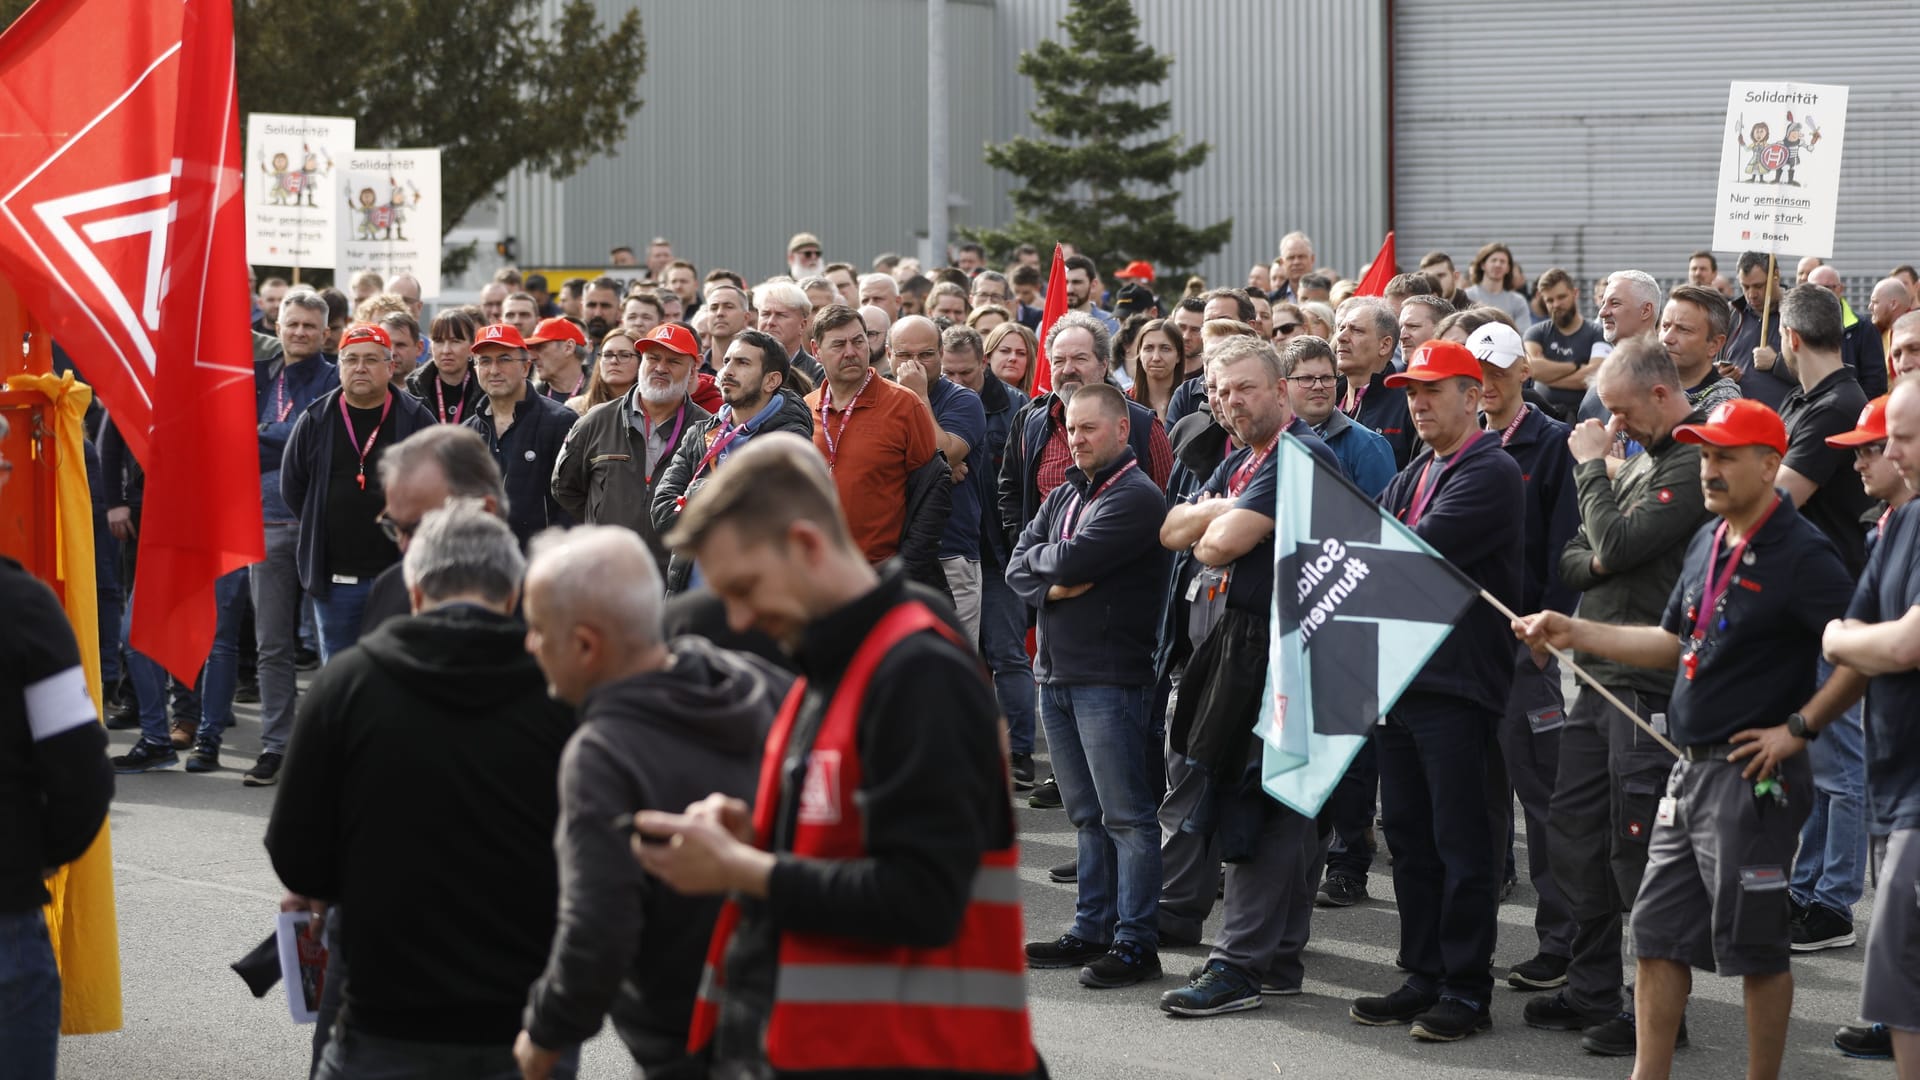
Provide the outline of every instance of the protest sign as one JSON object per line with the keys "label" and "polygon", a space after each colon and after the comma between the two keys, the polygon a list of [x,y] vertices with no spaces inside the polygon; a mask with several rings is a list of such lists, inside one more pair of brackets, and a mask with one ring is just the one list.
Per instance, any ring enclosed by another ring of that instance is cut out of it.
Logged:
{"label": "protest sign", "polygon": [[1841,154],[1846,118],[1848,87],[1776,81],[1732,82],[1722,148],[1712,247],[1720,251],[1757,251],[1777,255],[1831,257],[1838,203]]}
{"label": "protest sign", "polygon": [[389,282],[401,274],[411,275],[421,283],[421,299],[436,299],[441,292],[440,269],[442,238],[440,154],[438,150],[379,150],[355,149],[345,162],[334,199],[348,217],[340,232],[336,279],[345,283],[355,274],[369,269]]}
{"label": "protest sign", "polygon": [[353,149],[356,122],[349,118],[254,114],[248,116],[246,158],[245,206],[247,222],[247,261],[252,264],[301,268],[333,268],[336,264],[340,207],[332,195],[338,164],[336,157]]}

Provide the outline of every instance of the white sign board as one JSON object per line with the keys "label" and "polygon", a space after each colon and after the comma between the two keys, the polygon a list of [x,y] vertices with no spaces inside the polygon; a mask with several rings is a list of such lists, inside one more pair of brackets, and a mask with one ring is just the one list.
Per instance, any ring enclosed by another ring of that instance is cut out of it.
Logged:
{"label": "white sign board", "polygon": [[420,282],[422,299],[437,299],[441,294],[440,267],[442,241],[440,150],[356,150],[345,161],[334,196],[346,217],[340,230],[336,280],[345,284],[359,271],[371,270],[388,283],[401,274],[411,275]]}
{"label": "white sign board", "polygon": [[1757,251],[1778,255],[1832,257],[1848,91],[1845,86],[1781,82],[1733,82],[1723,139],[1712,248],[1726,252]]}
{"label": "white sign board", "polygon": [[353,150],[356,124],[351,118],[255,114],[248,117],[245,205],[247,220],[247,259],[252,264],[301,268],[331,268],[336,265],[340,208],[335,192],[340,159]]}

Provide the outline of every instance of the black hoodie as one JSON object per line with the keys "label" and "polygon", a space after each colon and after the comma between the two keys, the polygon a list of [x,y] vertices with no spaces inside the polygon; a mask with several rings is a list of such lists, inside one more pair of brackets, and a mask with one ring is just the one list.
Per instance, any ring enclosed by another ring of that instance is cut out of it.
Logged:
{"label": "black hoodie", "polygon": [[558,817],[557,775],[563,750],[574,728],[571,709],[548,698],[542,672],[524,649],[524,624],[473,605],[455,604],[388,622],[330,661],[303,696],[265,840],[279,879],[294,893],[342,903],[344,945],[352,974],[346,990],[346,1022],[357,1030],[391,1039],[511,1046],[528,990],[544,965],[555,925],[558,884],[552,840]]}
{"label": "black hoodie", "polygon": [[651,1069],[683,1056],[707,945],[722,898],[682,896],[645,874],[631,854],[626,836],[609,826],[613,818],[647,808],[676,812],[716,791],[753,802],[765,736],[794,676],[756,658],[719,649],[700,637],[673,640],[671,667],[614,682],[591,692],[581,707],[581,725],[569,743],[561,767],[562,818],[555,839],[562,885],[561,917],[545,972],[532,988],[524,1025],[536,1044],[553,1049],[572,1047],[593,1036],[610,1009],[617,1032],[641,1066]]}

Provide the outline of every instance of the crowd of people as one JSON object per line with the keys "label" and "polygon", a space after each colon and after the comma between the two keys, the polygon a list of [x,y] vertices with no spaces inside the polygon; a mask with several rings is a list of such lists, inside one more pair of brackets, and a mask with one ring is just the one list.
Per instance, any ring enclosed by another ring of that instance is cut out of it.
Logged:
{"label": "crowd of people", "polygon": [[[1741,255],[1732,281],[1701,251],[1671,288],[1635,268],[1583,285],[1559,267],[1527,280],[1506,244],[1486,244],[1461,271],[1440,251],[1365,297],[1294,232],[1238,286],[1159,290],[1145,262],[1111,272],[1068,250],[1066,313],[1046,323],[1040,255],[1025,247],[1000,271],[971,243],[937,269],[888,254],[862,273],[801,232],[772,278],[692,266],[664,239],[611,254],[636,275],[562,282],[502,269],[474,304],[424,314],[418,281],[357,275],[346,292],[259,282],[254,330],[265,560],[219,581],[217,638],[199,681],[172,680],[125,644],[118,580],[138,551],[139,471],[107,419],[98,461],[108,725],[141,730],[112,771],[216,771],[236,699],[258,695],[263,746],[243,782],[277,788],[266,841],[290,908],[322,913],[330,948],[314,1075],[566,1076],[607,1016],[646,1076],[761,1077],[843,1069],[1043,1076],[1026,1013],[1026,969],[1072,969],[1094,991],[1163,979],[1162,946],[1197,946],[1220,907],[1208,957],[1159,997],[1172,1017],[1220,1016],[1301,992],[1313,917],[1366,902],[1379,848],[1390,852],[1402,982],[1350,1002],[1352,1020],[1450,1043],[1492,1028],[1498,907],[1523,874],[1535,893],[1534,956],[1504,972],[1527,1026],[1575,1033],[1586,1053],[1636,1058],[1638,1080],[1669,1075],[1695,968],[1744,979],[1750,1076],[1779,1074],[1798,953],[1850,947],[1867,875],[1879,882],[1860,1013],[1834,1043],[1920,1077],[1920,918],[1920,753],[1905,702],[1920,689],[1912,495],[1920,469],[1920,316],[1910,267],[1878,282],[1860,319],[1835,268],[1803,259],[1789,289],[1766,254]],[[1473,605],[1373,730],[1321,814],[1307,818],[1261,790],[1259,717],[1273,615],[1279,442],[1288,435],[1502,603]],[[1077,856],[1049,873],[1077,891],[1072,922],[1024,939],[1012,792],[1074,827]],[[103,753],[67,720],[79,709],[58,652],[23,681],[30,732],[80,760]],[[31,868],[77,855],[50,827]],[[1570,655],[1592,680],[1567,702],[1561,660]]]}

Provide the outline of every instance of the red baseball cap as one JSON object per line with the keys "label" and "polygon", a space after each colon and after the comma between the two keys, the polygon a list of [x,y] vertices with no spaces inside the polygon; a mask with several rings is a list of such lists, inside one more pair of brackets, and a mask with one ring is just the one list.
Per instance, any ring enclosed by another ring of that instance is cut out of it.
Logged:
{"label": "red baseball cap", "polygon": [[478,350],[485,347],[494,346],[524,350],[527,345],[516,328],[508,324],[491,324],[482,328],[478,333],[473,344],[473,350]]}
{"label": "red baseball cap", "polygon": [[572,342],[577,346],[585,346],[587,342],[583,331],[571,321],[563,317],[553,317],[542,320],[537,324],[534,334],[526,340],[526,344],[537,344],[563,340]]}
{"label": "red baseball cap", "polygon": [[1150,282],[1154,280],[1155,276],[1151,264],[1145,261],[1135,260],[1116,272],[1114,277],[1140,280]]}
{"label": "red baseball cap", "polygon": [[1676,440],[1695,444],[1706,443],[1721,447],[1764,446],[1784,455],[1787,451],[1788,441],[1784,423],[1775,411],[1759,400],[1742,398],[1723,402],[1710,413],[1706,423],[1681,425],[1674,429],[1673,436]]}
{"label": "red baseball cap", "polygon": [[1465,345],[1455,342],[1435,339],[1419,347],[1410,359],[1407,370],[1387,375],[1384,381],[1388,387],[1403,388],[1409,381],[1435,382],[1454,377],[1470,378],[1477,383],[1483,381],[1480,360]]}
{"label": "red baseball cap", "polygon": [[1875,397],[1863,408],[1854,430],[1829,437],[1825,440],[1828,446],[1836,449],[1855,448],[1888,440],[1886,413],[1890,394]]}
{"label": "red baseball cap", "polygon": [[698,357],[701,352],[698,343],[692,332],[685,326],[677,322],[661,322],[646,337],[637,343],[638,351],[644,352],[651,348],[660,348],[683,356]]}
{"label": "red baseball cap", "polygon": [[351,345],[373,343],[391,351],[392,346],[390,337],[386,330],[376,324],[356,324],[345,331],[339,343],[341,349]]}

